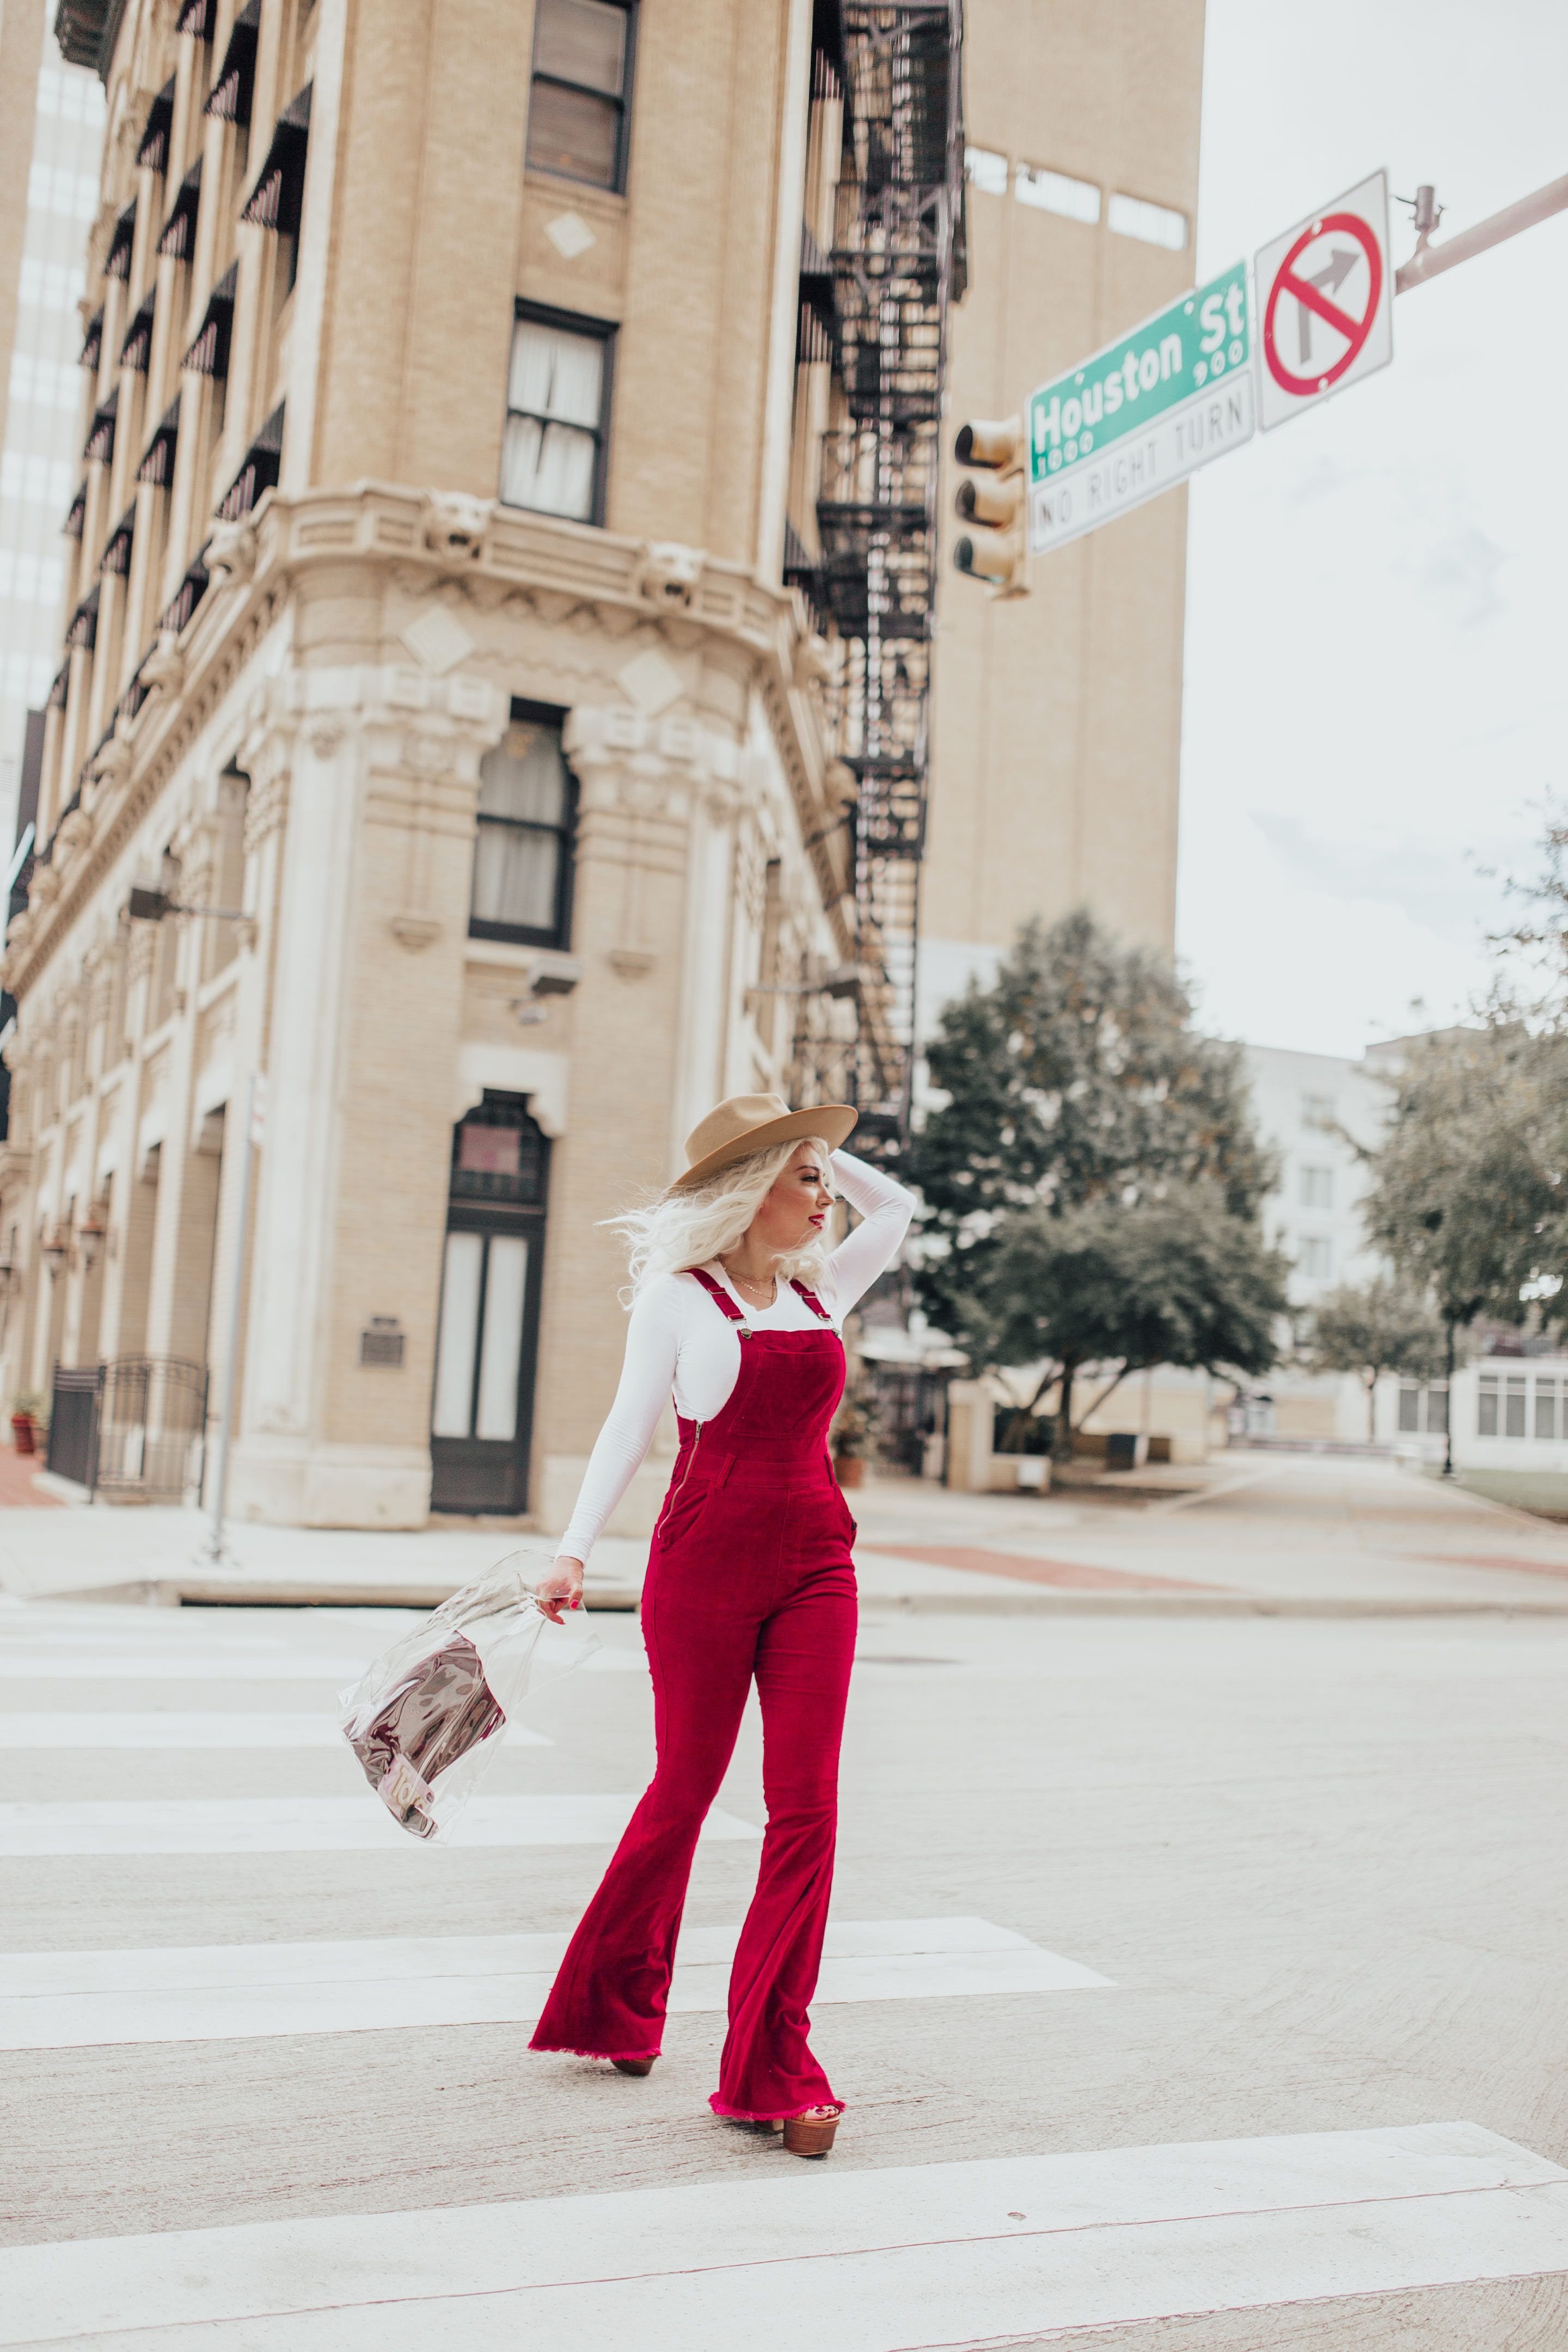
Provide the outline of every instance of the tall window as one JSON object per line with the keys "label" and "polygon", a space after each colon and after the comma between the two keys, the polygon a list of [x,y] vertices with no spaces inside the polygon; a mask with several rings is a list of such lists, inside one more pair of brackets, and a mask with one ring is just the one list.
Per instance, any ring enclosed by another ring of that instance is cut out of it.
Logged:
{"label": "tall window", "polygon": [[1331,1244],[1328,1237],[1305,1237],[1300,1244],[1299,1269],[1303,1278],[1310,1282],[1326,1283],[1331,1276]]}
{"label": "tall window", "polygon": [[532,82],[528,131],[527,163],[530,167],[617,191],[624,187],[633,24],[632,7],[607,0],[537,0]]}
{"label": "tall window", "polygon": [[500,493],[502,503],[597,523],[603,520],[605,432],[610,384],[611,328],[539,311],[520,312],[514,326]]}
{"label": "tall window", "polygon": [[1300,1202],[1307,1209],[1330,1210],[1332,1206],[1332,1170],[1319,1166],[1303,1166],[1300,1171]]}
{"label": "tall window", "polygon": [[562,750],[562,714],[514,701],[511,723],[502,742],[482,759],[470,913],[470,935],[564,948],[569,939],[574,783]]}

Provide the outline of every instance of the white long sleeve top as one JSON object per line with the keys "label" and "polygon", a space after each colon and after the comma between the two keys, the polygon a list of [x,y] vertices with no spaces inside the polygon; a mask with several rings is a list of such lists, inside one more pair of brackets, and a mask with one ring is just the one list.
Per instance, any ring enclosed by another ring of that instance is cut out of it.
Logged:
{"label": "white long sleeve top", "polygon": [[[645,1458],[661,1414],[672,1397],[680,1417],[708,1423],[724,1407],[739,1377],[742,1345],[733,1324],[690,1273],[659,1276],[643,1291],[631,1312],[623,1371],[616,1399],[594,1449],[569,1526],[557,1552],[584,1561]],[[831,1255],[816,1295],[835,1330],[895,1257],[916,1206],[911,1193],[854,1156],[837,1150],[830,1158],[839,1189],[863,1220]],[[728,1290],[753,1331],[821,1329],[822,1322],[792,1286],[780,1282],[774,1305],[764,1310],[742,1298],[716,1261],[702,1269]]]}

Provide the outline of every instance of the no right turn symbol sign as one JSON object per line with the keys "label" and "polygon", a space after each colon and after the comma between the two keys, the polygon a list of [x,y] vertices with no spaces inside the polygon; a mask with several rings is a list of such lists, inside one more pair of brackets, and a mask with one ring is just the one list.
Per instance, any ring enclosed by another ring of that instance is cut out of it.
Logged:
{"label": "no right turn symbol sign", "polygon": [[1380,172],[1258,251],[1254,278],[1261,320],[1258,373],[1258,422],[1266,431],[1387,364],[1391,359],[1393,276],[1389,258],[1386,173]]}

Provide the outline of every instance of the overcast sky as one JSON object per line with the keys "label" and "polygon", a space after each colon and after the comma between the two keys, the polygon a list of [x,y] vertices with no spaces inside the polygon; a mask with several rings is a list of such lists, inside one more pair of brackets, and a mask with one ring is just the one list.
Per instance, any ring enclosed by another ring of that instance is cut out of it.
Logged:
{"label": "overcast sky", "polygon": [[[1178,940],[1207,1026],[1256,1043],[1355,1055],[1369,1040],[1453,1017],[1485,976],[1484,930],[1498,920],[1499,888],[1480,869],[1530,870],[1542,805],[1555,792],[1568,803],[1568,215],[1562,215],[1394,301],[1393,366],[1208,467],[1192,484]],[[1568,7],[1560,0],[1209,0],[1196,278],[1201,281],[1385,164],[1397,194],[1430,180],[1456,232],[1568,172]],[[1394,207],[1395,264],[1414,248],[1408,213]]]}

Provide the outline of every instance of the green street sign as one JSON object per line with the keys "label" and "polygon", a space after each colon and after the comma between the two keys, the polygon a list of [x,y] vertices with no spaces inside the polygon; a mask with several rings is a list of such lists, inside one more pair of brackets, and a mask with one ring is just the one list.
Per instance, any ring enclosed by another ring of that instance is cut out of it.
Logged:
{"label": "green street sign", "polygon": [[1030,548],[1040,553],[1077,538],[1152,498],[1252,436],[1255,427],[1252,318],[1246,262],[1237,263],[1031,394],[1028,404]]}

